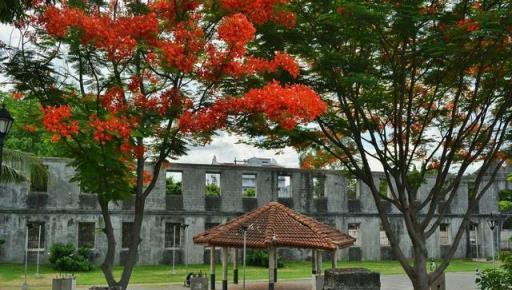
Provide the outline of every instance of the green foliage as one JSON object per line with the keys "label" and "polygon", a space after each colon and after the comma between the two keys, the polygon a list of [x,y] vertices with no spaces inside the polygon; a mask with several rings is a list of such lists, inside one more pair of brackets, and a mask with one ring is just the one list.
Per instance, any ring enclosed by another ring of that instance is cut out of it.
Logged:
{"label": "green foliage", "polygon": [[[247,255],[246,259],[247,265],[252,266],[263,267],[267,267],[268,269],[269,263],[269,254],[267,251],[261,250],[249,250],[251,251],[247,251]],[[278,268],[280,268],[284,267],[284,264],[281,258],[278,255],[277,264]]]}
{"label": "green foliage", "polygon": [[502,264],[500,268],[488,269],[483,271],[482,273],[480,282],[478,284],[481,290],[503,290],[512,289],[512,252],[502,252],[500,258]]}
{"label": "green foliage", "polygon": [[207,184],[205,188],[205,194],[206,196],[219,197],[221,193],[221,190],[219,186],[215,184],[211,183],[212,184]]}
{"label": "green foliage", "polygon": [[166,194],[169,195],[181,195],[182,193],[182,182],[175,182],[173,178],[172,177],[168,177],[166,180]]}
{"label": "green foliage", "polygon": [[478,284],[481,290],[504,290],[511,289],[512,285],[512,274],[507,273],[506,271],[500,268],[494,269],[488,269],[483,271],[481,276],[481,280]]}
{"label": "green foliage", "polygon": [[357,185],[358,181],[356,178],[348,177],[346,179],[346,188],[347,196],[349,200],[357,200],[358,198]]}
{"label": "green foliage", "polygon": [[6,148],[3,151],[3,161],[1,170],[0,183],[18,183],[27,181],[31,183],[31,188],[40,188],[46,186],[48,179],[48,171],[46,166],[42,163],[41,159],[32,154]]}
{"label": "green foliage", "polygon": [[15,150],[32,153],[37,156],[65,157],[65,152],[62,147],[51,141],[51,137],[36,127],[41,117],[40,105],[38,101],[33,99],[26,99],[22,101],[17,101],[11,96],[5,93],[0,93],[0,98],[2,103],[5,103],[7,108],[15,120],[9,134],[5,140],[5,148],[9,148]]}
{"label": "green foliage", "polygon": [[505,212],[512,211],[512,190],[509,189],[505,189],[499,192],[499,207],[500,211]]}
{"label": "green foliage", "polygon": [[77,272],[87,272],[93,270],[93,266],[89,259],[90,252],[90,248],[86,247],[82,247],[76,250],[74,245],[70,243],[67,244],[57,243],[51,246],[50,251],[49,261],[53,266],[56,270],[64,271]]}
{"label": "green foliage", "polygon": [[21,2],[21,0],[3,0],[1,1],[0,2],[0,22],[3,23],[9,23],[20,17],[23,13]]}
{"label": "green foliage", "polygon": [[246,188],[243,193],[243,196],[246,197],[256,197],[256,189],[254,188]]}

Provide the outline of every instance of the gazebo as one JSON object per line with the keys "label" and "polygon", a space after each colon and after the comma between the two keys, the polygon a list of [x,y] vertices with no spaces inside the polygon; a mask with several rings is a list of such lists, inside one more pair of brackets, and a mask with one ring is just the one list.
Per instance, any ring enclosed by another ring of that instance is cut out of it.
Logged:
{"label": "gazebo", "polygon": [[312,274],[321,274],[321,251],[332,251],[332,267],[336,268],[336,253],[338,249],[350,246],[355,242],[354,238],[328,225],[322,223],[310,217],[305,216],[277,202],[270,202],[255,210],[217,226],[197,235],[193,239],[194,243],[211,247],[210,256],[210,289],[215,290],[215,247],[222,247],[223,278],[222,285],[223,290],[227,290],[227,276],[228,252],[229,248],[233,248],[234,283],[238,283],[238,253],[237,249],[245,247],[255,249],[266,249],[269,253],[269,290],[274,290],[274,284],[277,280],[277,248],[284,247],[304,248],[313,250],[312,261]]}

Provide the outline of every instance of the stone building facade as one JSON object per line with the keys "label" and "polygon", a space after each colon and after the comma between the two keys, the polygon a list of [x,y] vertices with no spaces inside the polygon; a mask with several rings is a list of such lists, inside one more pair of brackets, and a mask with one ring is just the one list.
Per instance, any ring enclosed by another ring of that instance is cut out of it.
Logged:
{"label": "stone building facade", "polygon": [[[354,236],[358,240],[355,246],[338,252],[341,260],[377,260],[393,258],[385,234],[380,229],[380,222],[373,199],[367,187],[359,182],[345,177],[335,171],[321,170],[307,170],[280,167],[273,163],[243,164],[220,164],[216,162],[210,165],[173,163],[171,172],[162,171],[156,187],[147,200],[139,257],[139,264],[170,264],[174,252],[177,262],[202,263],[209,258],[209,249],[192,244],[192,237],[208,228],[256,208],[270,201],[276,200],[300,212],[314,217]],[[106,237],[101,233],[102,221],[95,195],[80,192],[80,185],[69,181],[75,170],[67,165],[68,159],[48,158],[43,161],[48,166],[50,174],[47,187],[41,188],[32,188],[27,184],[0,186],[0,238],[6,241],[0,253],[0,262],[18,263],[24,260],[25,239],[27,234],[29,259],[39,253],[43,262],[47,260],[49,247],[56,242],[92,246],[95,259],[100,262],[106,250]],[[510,186],[505,179],[509,171],[505,168],[499,174],[472,218],[473,224],[466,229],[466,235],[455,254],[456,258],[490,256],[492,235],[486,221],[490,213],[498,213],[497,200],[499,191]],[[470,180],[465,180],[450,208],[450,212],[439,229],[428,241],[428,249],[434,259],[442,256],[452,241],[467,206],[467,188],[472,185]],[[122,264],[132,216],[133,201],[128,200],[112,205],[113,221],[118,244],[116,262]],[[400,245],[406,254],[411,255],[411,245],[397,210],[388,206],[394,228],[400,237]],[[305,250],[280,249],[280,254],[286,258],[307,259],[311,253]],[[173,177],[175,182],[181,181],[181,195],[166,195],[166,177]],[[220,187],[221,196],[205,195],[207,182]],[[373,179],[385,190],[382,173],[374,172]],[[434,180],[429,180],[419,192],[425,193]],[[179,225],[188,224],[186,230]]]}

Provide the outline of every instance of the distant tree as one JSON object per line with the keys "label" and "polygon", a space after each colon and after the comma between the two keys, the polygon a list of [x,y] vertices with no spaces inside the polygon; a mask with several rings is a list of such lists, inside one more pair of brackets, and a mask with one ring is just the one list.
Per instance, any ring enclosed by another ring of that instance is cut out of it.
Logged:
{"label": "distant tree", "polygon": [[243,193],[244,193],[244,197],[256,197],[256,190],[253,188],[246,188]]}
{"label": "distant tree", "polygon": [[168,177],[166,180],[166,194],[171,195],[181,195],[182,193],[182,182],[175,182],[173,178],[172,177]]}
{"label": "distant tree", "polygon": [[221,192],[221,191],[220,187],[216,184],[210,183],[212,184],[207,184],[205,188],[205,195],[208,196],[216,197],[220,196]]}
{"label": "distant tree", "polygon": [[50,3],[59,1],[57,0],[2,0],[0,3],[0,23],[4,23],[19,24],[18,21],[22,21],[25,16],[26,18],[25,11],[31,8],[34,3],[43,2]]}
{"label": "distant tree", "polygon": [[[510,140],[512,112],[512,2],[507,0],[487,1],[465,0],[443,1],[391,1],[351,0],[327,1],[297,0],[292,3],[298,26],[284,35],[268,33],[254,44],[262,54],[285,49],[302,58],[303,70],[300,81],[315,88],[328,105],[328,112],[315,120],[315,124],[286,132],[279,128],[266,126],[257,120],[244,125],[247,134],[268,136],[249,140],[266,147],[295,146],[310,153],[301,161],[304,168],[322,168],[334,163],[365,184],[372,195],[394,254],[411,280],[415,290],[427,290],[448,266],[470,221],[470,216],[495,179],[495,174],[511,154]],[[456,196],[464,175],[471,171],[471,167],[479,167],[460,226],[455,226],[452,244],[436,270],[430,273],[426,267],[431,255],[427,242],[438,230]],[[412,263],[406,250],[400,247],[399,238],[393,230],[384,204],[390,203],[399,212],[412,247]],[[376,161],[381,167],[389,188],[389,194],[384,194],[377,181],[373,179],[371,164]],[[427,178],[433,180],[431,187],[420,190]]]}
{"label": "distant tree", "polygon": [[39,126],[42,118],[39,101],[34,99],[21,101],[16,98],[22,98],[19,93],[15,92],[12,94],[0,93],[0,102],[5,104],[15,121],[8,136],[5,140],[5,148],[31,153],[37,156],[60,157],[64,156],[66,153],[60,145],[51,141],[51,136],[46,133],[44,129]]}
{"label": "distant tree", "polygon": [[[500,211],[505,212],[512,212],[512,190],[508,189],[506,189],[499,192],[500,197],[499,204]],[[507,180],[512,181],[512,176],[509,176]]]}
{"label": "distant tree", "polygon": [[19,18],[23,15],[23,11],[22,2],[19,0],[4,0],[0,2],[0,22],[3,23],[10,23]]}
{"label": "distant tree", "polygon": [[[252,1],[206,1],[184,0],[93,1],[69,0],[55,6],[36,1],[27,18],[19,23],[23,46],[6,48],[9,58],[1,68],[15,84],[22,101],[37,99],[41,105],[41,126],[73,159],[70,165],[77,169],[73,180],[80,183],[84,191],[97,194],[105,228],[107,248],[101,268],[109,286],[126,289],[136,262],[138,249],[142,239],[140,234],[146,200],[154,188],[160,172],[169,159],[176,158],[186,153],[186,144],[206,144],[217,129],[223,129],[232,121],[247,118],[259,119],[272,126],[290,130],[313,119],[326,110],[326,105],[312,89],[306,86],[282,83],[270,80],[272,75],[288,75],[291,79],[298,77],[299,69],[295,59],[283,51],[265,55],[255,55],[247,46],[264,33],[259,27],[279,26],[282,31],[294,26],[294,15],[286,10],[286,1],[276,0]],[[133,197],[135,201],[131,239],[122,272],[118,279],[114,275],[114,262],[116,254],[116,241],[109,203]]]}

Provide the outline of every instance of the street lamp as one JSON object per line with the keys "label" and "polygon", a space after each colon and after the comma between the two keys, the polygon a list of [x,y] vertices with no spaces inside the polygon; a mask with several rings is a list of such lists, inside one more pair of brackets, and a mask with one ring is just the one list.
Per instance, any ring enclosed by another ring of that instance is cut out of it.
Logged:
{"label": "street lamp", "polygon": [[2,108],[0,110],[0,176],[1,174],[2,163],[2,159],[4,140],[5,138],[9,132],[14,122],[14,119],[9,112],[6,107],[5,104],[2,104]]}
{"label": "street lamp", "polygon": [[498,217],[495,217],[493,213],[491,213],[490,216],[487,221],[489,227],[491,231],[492,239],[492,255],[493,261],[494,267],[496,262],[495,259],[495,243],[494,230],[496,226]]}
{"label": "street lamp", "polygon": [[187,253],[187,246],[186,248],[187,240],[187,229],[189,226],[188,224],[184,223],[180,225],[183,232],[184,242],[183,260],[185,264],[185,269],[186,273],[188,272],[188,268]]}
{"label": "street lamp", "polygon": [[239,229],[239,233],[243,235],[243,279],[242,290],[245,290],[246,286],[246,250],[247,236],[247,232],[252,225],[252,223],[249,227],[246,225],[242,225]]}

